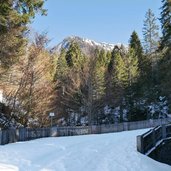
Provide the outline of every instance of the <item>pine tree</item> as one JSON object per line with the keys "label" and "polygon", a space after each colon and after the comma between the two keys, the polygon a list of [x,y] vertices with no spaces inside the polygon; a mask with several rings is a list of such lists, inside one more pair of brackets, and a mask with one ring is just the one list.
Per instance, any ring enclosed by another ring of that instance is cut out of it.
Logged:
{"label": "pine tree", "polygon": [[127,70],[124,59],[122,57],[118,52],[115,57],[115,62],[114,66],[115,70],[114,68],[114,74],[113,72],[114,79],[113,79],[115,84],[120,85],[118,86],[124,87],[128,86],[128,74],[126,70]]}
{"label": "pine tree", "polygon": [[[120,48],[119,50],[118,46],[115,46],[111,53],[110,52],[109,61],[106,70],[105,78],[106,88],[106,100],[105,98],[106,104],[107,104],[111,106],[118,106],[121,102],[121,101],[123,94],[123,88],[121,84],[120,85],[121,81],[117,79],[119,78],[117,71],[118,58],[123,62],[122,57],[121,59]],[[122,64],[118,64],[120,65],[122,66]],[[122,70],[124,68],[120,69]],[[120,71],[121,74],[122,71]]]}
{"label": "pine tree", "polygon": [[158,32],[159,28],[157,24],[156,23],[156,19],[154,14],[150,8],[146,13],[145,17],[143,30],[144,42],[144,49],[146,53],[147,54],[151,54],[157,50],[159,42],[159,34]]}
{"label": "pine tree", "polygon": [[94,124],[98,124],[101,122],[100,120],[102,113],[101,114],[102,109],[104,106],[104,102],[105,88],[106,90],[105,83],[105,72],[106,70],[104,66],[104,63],[101,63],[101,58],[100,60],[99,56],[95,56],[91,58],[90,59],[88,63],[88,70],[86,74],[84,71],[83,76],[83,84],[82,84],[85,94],[83,92],[83,100],[82,98],[83,105],[86,110],[87,115],[88,113],[88,118],[89,124],[90,126],[93,122]]}
{"label": "pine tree", "polygon": [[5,68],[9,68],[12,64],[16,62],[21,55],[22,55],[24,51],[24,47],[26,43],[26,34],[28,30],[27,26],[35,16],[37,12],[40,12],[41,14],[45,14],[45,10],[43,8],[44,0],[22,0],[18,1],[14,0],[1,0],[0,3],[0,55],[0,61],[1,67]]}
{"label": "pine tree", "polygon": [[163,4],[161,8],[162,12],[161,10],[161,16],[160,20],[162,25],[161,29],[162,27],[162,34],[161,43],[161,47],[162,49],[166,47],[170,48],[171,46],[171,1],[169,0],[162,0],[162,4]]}
{"label": "pine tree", "polygon": [[66,119],[68,124],[76,125],[81,114],[80,109],[82,105],[82,95],[83,95],[80,90],[82,80],[86,76],[82,73],[84,73],[84,69],[87,62],[85,57],[82,53],[79,46],[76,42],[72,41],[67,51],[65,52],[64,48],[57,60],[56,79],[57,97],[58,97],[57,102],[58,108],[55,110],[58,110],[58,115],[64,115],[65,119]]}
{"label": "pine tree", "polygon": [[126,71],[128,75],[127,74],[128,80],[128,86],[132,86],[132,84],[134,84],[136,82],[139,75],[138,60],[138,56],[137,58],[136,53],[134,49],[130,48],[126,58],[125,57],[126,62],[125,60],[126,66]]}
{"label": "pine tree", "polygon": [[104,59],[102,63],[100,56],[104,53],[101,54],[100,52],[99,56],[98,56],[94,59],[95,61],[95,63],[93,75],[93,81],[95,94],[94,97],[97,100],[103,98],[105,89],[105,77],[104,75],[106,70],[105,65],[106,61],[105,60],[105,55],[103,56],[104,58],[102,59]]}
{"label": "pine tree", "polygon": [[134,30],[133,33],[131,35],[130,40],[129,47],[134,50],[136,57],[137,55],[138,61],[138,67],[141,73],[141,75],[145,75],[144,71],[146,67],[147,59],[145,59],[145,57],[143,53],[143,49],[141,43],[141,42],[138,35]]}
{"label": "pine tree", "polygon": [[[171,63],[171,57],[170,59],[171,53],[171,1],[169,0],[162,0],[161,15],[160,19],[162,32],[161,42],[159,52],[158,54],[160,59],[159,64],[159,78],[158,85],[156,86],[158,89],[159,90],[155,92],[159,92],[163,94],[168,98],[169,102],[170,105],[171,100],[170,96],[171,92],[170,86],[171,87],[170,79],[171,73],[170,67]],[[156,93],[157,98],[162,94]]]}
{"label": "pine tree", "polygon": [[144,55],[142,46],[139,38],[137,33],[134,30],[133,33],[131,35],[129,47],[133,49],[138,59],[138,67],[140,72],[140,76],[141,80],[139,80],[141,86],[143,84],[147,81],[147,79],[149,76],[149,72],[151,72],[151,63],[149,58],[145,55]]}
{"label": "pine tree", "polygon": [[110,60],[108,64],[108,72],[111,73],[113,72],[114,66],[115,56],[119,53],[119,49],[118,46],[115,46],[112,51],[110,55]]}
{"label": "pine tree", "polygon": [[132,84],[136,82],[139,74],[138,65],[138,59],[135,53],[134,49],[130,48],[128,52],[125,56],[121,56],[118,52],[115,56],[114,72],[113,74],[116,85],[117,84],[123,87],[127,88],[132,86]]}
{"label": "pine tree", "polygon": [[[115,57],[113,77],[113,82],[115,89],[115,98],[118,97],[120,98],[120,105],[121,109],[120,116],[121,121],[123,120],[123,116],[122,105],[123,100],[126,99],[127,103],[127,106],[131,106],[129,105],[133,103],[134,98],[133,96],[136,90],[134,87],[134,84],[138,82],[137,81],[139,76],[138,62],[138,58],[135,53],[134,49],[130,48],[128,52],[124,55],[122,57],[120,53],[116,53]],[[119,92],[121,93],[118,93]]]}
{"label": "pine tree", "polygon": [[66,57],[66,53],[65,49],[62,49],[60,55],[55,57],[57,58],[56,66],[56,71],[54,80],[57,80],[55,81],[59,80],[63,80],[64,78],[67,74],[68,69],[69,69],[67,64]]}
{"label": "pine tree", "polygon": [[146,20],[144,22],[143,32],[144,38],[144,47],[146,54],[146,58],[149,65],[149,68],[145,68],[147,73],[147,69],[149,72],[148,76],[149,75],[150,75],[149,80],[150,83],[151,81],[153,88],[156,83],[157,79],[158,65],[158,58],[157,51],[159,43],[159,34],[158,32],[159,28],[157,24],[156,23],[156,19],[151,9],[149,9],[146,14],[145,16]]}
{"label": "pine tree", "polygon": [[133,31],[131,35],[130,41],[129,44],[130,48],[134,49],[136,55],[140,60],[142,57],[143,53],[143,49],[141,43],[141,42],[137,33],[135,32],[137,31]]}
{"label": "pine tree", "polygon": [[129,121],[133,120],[132,119],[132,111],[133,111],[135,107],[134,102],[136,101],[136,97],[135,94],[140,90],[137,90],[137,83],[139,76],[140,72],[139,74],[138,61],[138,57],[137,57],[134,49],[130,48],[127,55],[125,60],[126,66],[127,79],[126,86],[127,86],[125,92],[125,98],[127,106],[129,113],[128,111],[128,116],[127,116]]}
{"label": "pine tree", "polygon": [[107,57],[107,55],[104,49],[100,50],[98,58],[100,59],[98,59],[101,64],[101,65],[106,66],[108,62]]}
{"label": "pine tree", "polygon": [[66,53],[66,60],[69,67],[78,67],[82,65],[80,64],[82,64],[84,60],[84,56],[81,51],[79,46],[76,42],[72,41],[74,42],[71,42],[68,50]]}
{"label": "pine tree", "polygon": [[111,53],[110,54],[109,58],[106,58],[109,60],[108,63],[106,70],[105,79],[106,89],[106,94],[105,103],[113,108],[120,106],[123,100],[125,94],[125,90],[127,82],[127,78],[125,59],[128,52],[122,44],[121,47],[115,46]]}

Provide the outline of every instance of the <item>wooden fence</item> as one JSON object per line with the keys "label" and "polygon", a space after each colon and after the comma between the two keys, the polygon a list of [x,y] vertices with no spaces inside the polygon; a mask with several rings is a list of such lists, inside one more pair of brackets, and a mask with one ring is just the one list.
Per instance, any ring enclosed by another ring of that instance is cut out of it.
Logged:
{"label": "wooden fence", "polygon": [[160,125],[156,127],[155,128],[150,130],[142,135],[137,136],[137,150],[141,153],[149,156],[161,143],[166,140],[171,138],[171,124],[166,124],[168,125]]}
{"label": "wooden fence", "polygon": [[145,121],[131,122],[118,123],[109,125],[99,125],[74,127],[61,127],[41,128],[35,128],[37,129],[29,128],[10,129],[8,130],[0,130],[0,145],[21,141],[25,141],[46,137],[52,137],[69,136],[80,135],[93,134],[110,133],[123,131],[141,129],[154,127],[158,125],[166,124],[171,123],[171,119],[167,118],[166,119],[146,120]]}

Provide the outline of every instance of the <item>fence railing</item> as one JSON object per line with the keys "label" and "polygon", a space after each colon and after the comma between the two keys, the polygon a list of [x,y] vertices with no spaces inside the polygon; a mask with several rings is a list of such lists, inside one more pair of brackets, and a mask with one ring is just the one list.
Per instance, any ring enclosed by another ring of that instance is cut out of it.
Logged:
{"label": "fence railing", "polygon": [[[80,135],[93,134],[110,133],[123,131],[141,129],[155,127],[155,126],[160,125],[171,123],[171,118],[167,118],[163,119],[149,120],[134,122],[126,122],[113,124],[107,125],[100,125],[72,127],[61,127],[41,128],[35,128],[37,129],[29,128],[10,129],[8,130],[0,130],[0,145],[21,141],[26,141],[36,139],[38,138],[51,137],[69,136]],[[171,132],[170,128],[166,128],[167,134],[167,135],[171,136]],[[145,138],[148,139],[144,141],[149,141],[152,139],[150,138]],[[160,139],[159,132],[157,135],[158,139]],[[159,130],[157,128],[158,132],[162,131],[159,128]]]}
{"label": "fence railing", "polygon": [[141,153],[146,155],[150,155],[162,142],[169,138],[171,138],[171,124],[166,124],[168,125],[160,125],[156,127],[155,128],[150,130],[142,135],[137,136],[137,150]]}
{"label": "fence railing", "polygon": [[55,137],[66,136],[83,135],[88,134],[90,133],[89,129],[90,130],[88,126],[84,127],[59,127],[41,128],[35,128],[37,129],[29,128],[23,128],[15,129],[1,130],[0,133],[0,145],[3,145],[15,142],[22,141],[26,141],[40,138],[51,137]]}

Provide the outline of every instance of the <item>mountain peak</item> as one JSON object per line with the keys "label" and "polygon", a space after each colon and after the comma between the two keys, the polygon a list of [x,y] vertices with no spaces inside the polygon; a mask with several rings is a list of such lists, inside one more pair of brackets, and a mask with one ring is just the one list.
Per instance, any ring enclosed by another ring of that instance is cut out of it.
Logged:
{"label": "mountain peak", "polygon": [[[61,50],[62,49],[68,49],[70,45],[70,43],[74,41],[75,42],[79,45],[83,53],[87,55],[91,55],[94,50],[94,49],[98,48],[100,49],[104,49],[106,51],[112,51],[115,46],[118,46],[119,49],[122,45],[121,43],[113,44],[108,43],[104,42],[97,42],[93,40],[85,38],[82,38],[78,36],[70,36],[68,37],[67,37],[60,43],[54,48],[55,52],[59,53]],[[124,47],[128,47],[126,46],[124,45]]]}

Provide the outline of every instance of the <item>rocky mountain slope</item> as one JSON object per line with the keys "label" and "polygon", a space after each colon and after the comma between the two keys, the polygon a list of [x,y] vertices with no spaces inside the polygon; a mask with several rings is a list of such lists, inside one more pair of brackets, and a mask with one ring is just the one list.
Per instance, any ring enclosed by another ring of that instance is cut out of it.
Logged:
{"label": "rocky mountain slope", "polygon": [[[103,42],[96,42],[96,41],[85,38],[83,38],[76,36],[71,36],[66,38],[63,41],[53,48],[53,51],[59,53],[60,53],[61,49],[68,49],[71,42],[75,42],[78,43],[83,53],[87,55],[91,55],[97,47],[99,49],[104,49],[106,51],[112,51],[115,46],[117,46],[119,49],[122,45],[121,43],[115,44],[111,44]],[[127,47],[125,44],[124,47]]]}

